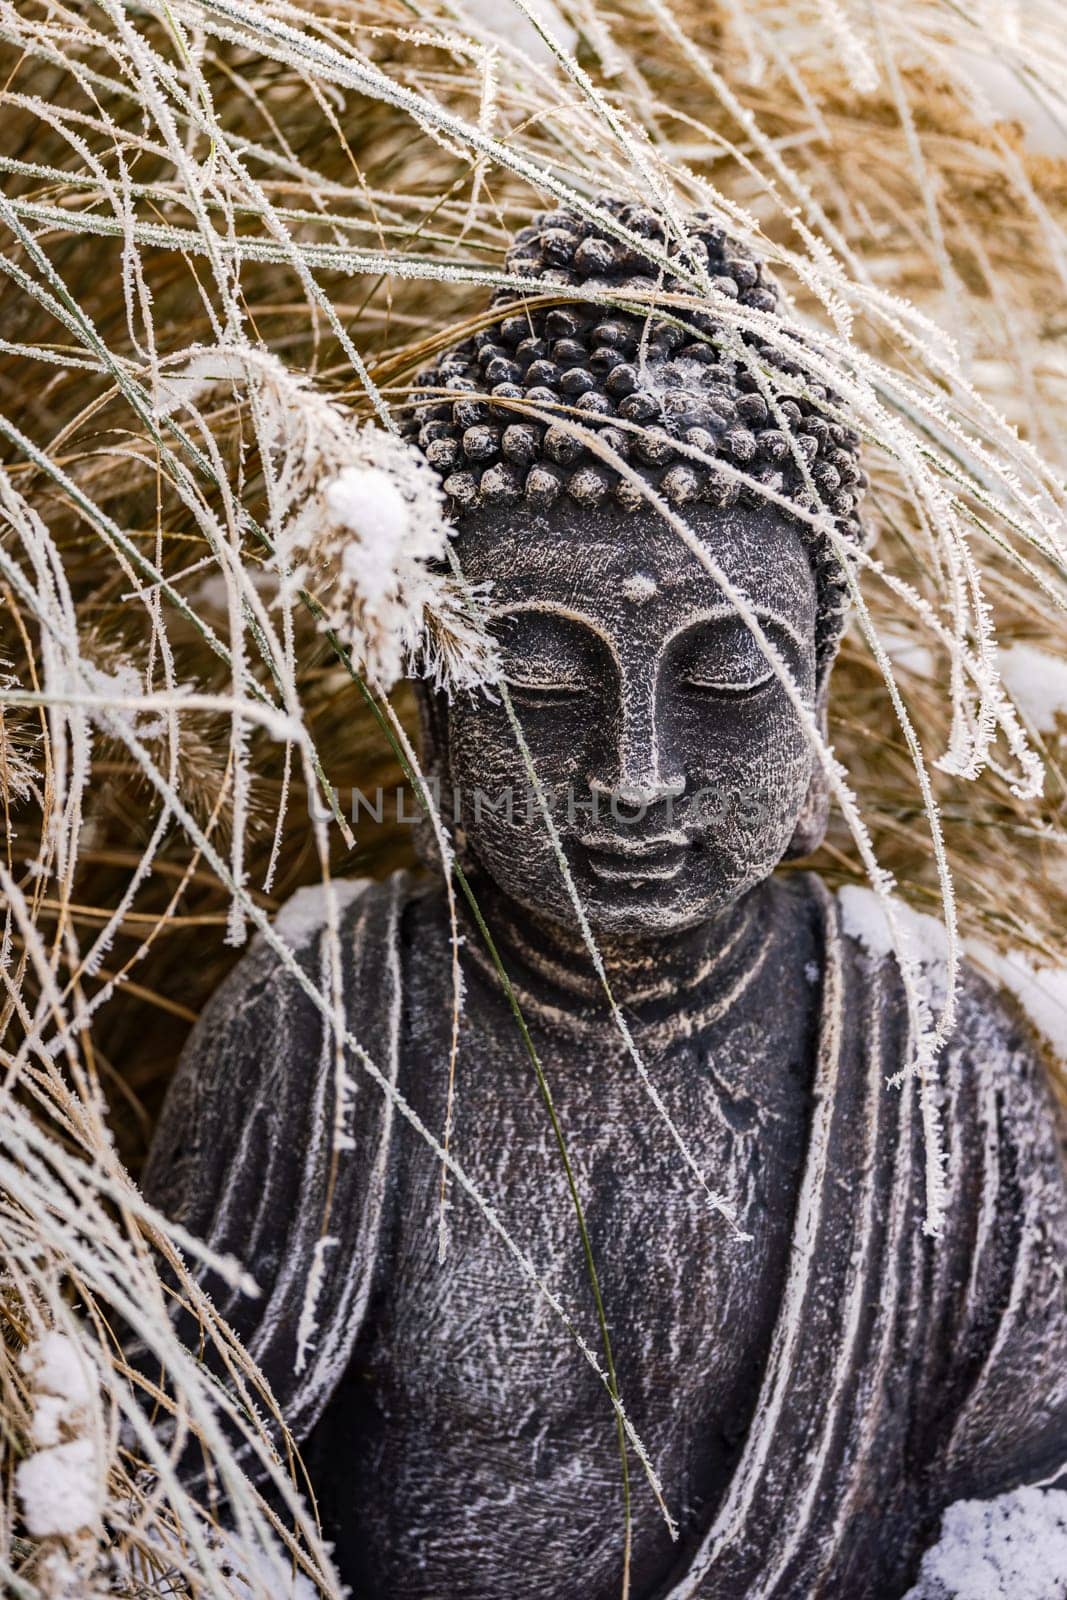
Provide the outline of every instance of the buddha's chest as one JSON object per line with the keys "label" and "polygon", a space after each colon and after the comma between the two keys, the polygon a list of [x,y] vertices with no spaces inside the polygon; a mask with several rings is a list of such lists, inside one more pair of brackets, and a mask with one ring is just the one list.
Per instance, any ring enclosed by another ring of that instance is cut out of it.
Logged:
{"label": "buddha's chest", "polygon": [[[352,1530],[346,1567],[374,1593],[507,1595],[538,1550],[537,1591],[545,1600],[572,1600],[578,1571],[588,1600],[617,1595],[621,1553],[620,1467],[613,1410],[601,1376],[606,1353],[589,1270],[592,1256],[623,1404],[682,1527],[703,1523],[729,1479],[754,1406],[782,1290],[803,1139],[805,1062],[777,1061],[778,1079],[752,1077],[766,1061],[766,1031],[755,1026],[662,1045],[638,1040],[661,1103],[655,1106],[632,1061],[610,1042],[538,1040],[571,1173],[530,1065],[507,1031],[484,1027],[464,1037],[450,1146],[467,1180],[447,1183],[446,1252],[440,1257],[441,1165],[406,1124],[395,1139],[391,1202],[367,1333],[320,1433],[319,1447],[332,1459],[343,1451],[352,1469],[334,1519]],[[635,1594],[653,1594],[677,1557],[632,1449]],[[425,1124],[440,1135],[444,1122],[447,1058],[431,1073],[431,1052],[412,1039],[406,1095]],[[735,1211],[736,1227],[710,1202],[709,1191]]]}
{"label": "buddha's chest", "polygon": [[[477,1194],[492,1208],[492,1220],[460,1182],[449,1180],[444,1214],[445,1254],[441,1260],[441,1167],[426,1151],[409,1148],[401,1168],[383,1337],[410,1401],[431,1406],[442,1403],[474,1424],[481,1413],[496,1427],[503,1411],[531,1406],[569,1426],[586,1405],[605,1419],[603,1390],[575,1341],[576,1332],[602,1357],[603,1339],[592,1278],[592,1262],[619,1369],[630,1385],[628,1403],[655,1424],[691,1415],[690,1390],[701,1393],[704,1414],[711,1391],[728,1395],[760,1332],[758,1310],[789,1222],[788,1173],[782,1169],[782,1132],[752,1104],[727,1102],[712,1080],[692,1080],[658,1111],[631,1065],[615,1058],[600,1083],[557,1083],[554,1098],[567,1161],[542,1098],[523,1083],[491,1096],[471,1086],[458,1094],[451,1146]],[[694,1075],[705,1065],[695,1050],[681,1064]]]}
{"label": "buddha's chest", "polygon": [[[527,1080],[509,1081],[506,1092],[486,1092],[491,1076],[459,1086],[452,1146],[473,1188],[492,1206],[497,1227],[460,1183],[447,1186],[446,1255],[440,1259],[441,1165],[409,1140],[399,1167],[388,1281],[365,1373],[398,1447],[425,1473],[472,1487],[488,1469],[497,1484],[538,1483],[540,1495],[562,1509],[575,1494],[615,1504],[618,1472],[613,1414],[605,1389],[579,1339],[603,1369],[606,1357],[589,1264],[591,1254],[624,1405],[678,1507],[706,1501],[746,1427],[780,1292],[790,1214],[780,1121],[744,1097],[730,1097],[695,1047],[661,1068],[671,1131],[630,1064],[612,1056],[600,1081],[564,1076],[565,1063],[556,1060],[556,1107],[570,1166],[569,1178],[543,1098]],[[737,1213],[736,1227],[709,1200],[709,1189]],[[588,1255],[570,1179],[581,1201]]]}
{"label": "buddha's chest", "polygon": [[568,1483],[612,1478],[615,1446],[612,1409],[599,1373],[606,1369],[603,1316],[625,1409],[658,1468],[683,1500],[700,1492],[717,1456],[744,1436],[784,1273],[784,1240],[765,1219],[758,1239],[739,1240],[695,1184],[680,1183],[680,1172],[647,1168],[632,1186],[617,1172],[599,1186],[581,1182],[585,1238],[565,1179],[555,1170],[542,1184],[511,1184],[495,1208],[510,1245],[465,1196],[452,1193],[445,1260],[438,1256],[437,1173],[427,1192],[408,1192],[412,1203],[366,1371],[399,1438],[405,1430],[417,1450],[433,1439],[466,1480],[488,1456],[511,1482],[533,1473],[552,1494],[565,1495]]}

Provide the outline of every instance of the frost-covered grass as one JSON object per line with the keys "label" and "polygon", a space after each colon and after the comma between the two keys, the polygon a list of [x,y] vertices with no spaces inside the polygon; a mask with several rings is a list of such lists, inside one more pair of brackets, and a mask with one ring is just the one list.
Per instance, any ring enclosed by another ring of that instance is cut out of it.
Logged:
{"label": "frost-covered grass", "polygon": [[[838,675],[827,767],[839,804],[820,867],[832,881],[868,881],[889,942],[910,948],[890,891],[941,921],[948,970],[969,940],[1010,983],[1067,968],[1062,662],[1067,652],[1063,436],[1067,170],[1056,132],[1067,126],[1067,46],[1054,0],[985,6],[974,19],[950,5],[735,0],[729,5],[336,0],[312,10],[275,0],[0,1],[0,452],[0,767],[4,1106],[0,1120],[0,1583],[16,1594],[212,1592],[279,1591],[252,1551],[291,1543],[310,1583],[336,1594],[326,1555],[259,1423],[271,1400],[195,1285],[196,1246],[145,1209],[132,1180],[184,1031],[244,940],[296,886],[391,869],[411,855],[406,829],[353,833],[342,797],[396,781],[413,721],[402,689],[379,727],[354,678],[387,692],[412,662],[461,690],[494,676],[477,602],[439,563],[449,541],[437,485],[392,433],[416,371],[438,348],[476,328],[511,234],[533,207],[564,200],[588,212],[602,188],[653,200],[675,228],[699,205],[770,258],[811,332],[811,375],[836,387],[867,442],[873,544]],[[172,1471],[183,1436],[196,1438],[239,1514],[244,1580]],[[237,1377],[226,1397],[169,1332],[161,1255]],[[169,1377],[150,1426],[117,1351],[117,1324],[132,1325]],[[917,1071],[928,1077],[952,1018],[952,984],[928,1007],[911,945]],[[292,1515],[275,1524],[219,1426],[219,1411],[258,1449]],[[931,1109],[928,1218],[936,1229],[940,1167]],[[650,1117],[662,1115],[654,1071],[629,1040],[631,1068],[647,1078]],[[681,320],[702,295],[698,275],[671,308]]]}

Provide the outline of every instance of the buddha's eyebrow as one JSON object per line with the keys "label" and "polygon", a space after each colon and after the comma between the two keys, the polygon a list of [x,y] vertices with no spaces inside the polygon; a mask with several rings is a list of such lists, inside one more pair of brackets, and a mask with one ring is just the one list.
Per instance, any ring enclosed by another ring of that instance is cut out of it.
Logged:
{"label": "buddha's eyebrow", "polygon": [[[488,608],[488,616],[495,620],[506,620],[512,616],[537,615],[562,618],[584,629],[606,647],[617,664],[621,665],[616,641],[611,634],[586,614],[560,603],[546,600],[531,600],[506,603]],[[664,639],[657,653],[659,659],[671,644],[684,634],[704,623],[736,618],[744,626],[744,619],[736,606],[728,601],[715,606],[705,607],[690,613]],[[769,624],[785,634],[801,654],[812,647],[812,641],[804,638],[793,621],[772,607],[755,603],[751,609],[759,624]]]}
{"label": "buddha's eyebrow", "polygon": [[531,600],[505,603],[497,606],[490,605],[487,609],[487,615],[494,620],[507,620],[512,616],[529,615],[561,618],[582,628],[614,652],[612,641],[608,633],[589,615],[561,603],[544,600]]}
{"label": "buddha's eyebrow", "polygon": [[[705,608],[691,614],[664,640],[664,649],[686,633],[706,622],[715,622],[727,619],[735,619],[748,629],[743,616],[735,605],[727,602],[718,606]],[[812,648],[812,641],[804,639],[794,621],[769,606],[754,604],[750,609],[760,625],[769,624],[787,635],[801,654]]]}

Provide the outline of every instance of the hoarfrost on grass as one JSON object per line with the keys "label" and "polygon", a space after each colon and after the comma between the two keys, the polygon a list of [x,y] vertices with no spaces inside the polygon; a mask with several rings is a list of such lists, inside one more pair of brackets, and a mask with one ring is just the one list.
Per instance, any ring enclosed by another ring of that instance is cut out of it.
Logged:
{"label": "hoarfrost on grass", "polygon": [[[16,5],[1,3],[9,39],[24,53],[17,80],[4,93],[12,119],[36,120],[40,137],[24,127],[20,148],[40,163],[32,181],[58,203],[46,208],[21,192],[3,200],[4,219],[19,258],[28,328],[37,316],[46,326],[26,338],[37,342],[3,347],[22,367],[8,372],[27,432],[1,418],[19,467],[7,480],[4,511],[16,537],[0,548],[5,580],[42,642],[37,654],[48,726],[39,725],[17,705],[0,720],[0,788],[24,802],[39,790],[44,817],[39,856],[24,871],[34,884],[62,881],[63,904],[79,902],[75,879],[91,841],[94,848],[112,844],[103,815],[85,813],[101,774],[94,757],[93,724],[126,744],[126,768],[157,784],[158,831],[107,909],[108,927],[86,949],[77,917],[53,940],[47,900],[8,892],[0,967],[11,973],[24,953],[43,989],[40,1017],[60,1019],[49,1040],[44,1021],[30,1017],[14,1072],[40,1048],[46,1072],[64,1051],[81,1072],[80,1033],[112,993],[112,980],[84,1003],[67,985],[72,973],[95,977],[140,884],[146,883],[165,833],[180,830],[251,918],[255,908],[248,887],[256,859],[244,853],[249,791],[257,778],[245,733],[276,684],[278,727],[303,730],[304,686],[298,682],[291,620],[280,574],[257,566],[265,556],[246,517],[240,461],[262,462],[270,504],[263,523],[273,547],[306,563],[312,546],[327,558],[318,573],[334,583],[332,598],[359,602],[361,592],[393,601],[414,633],[421,627],[419,661],[410,661],[380,614],[370,629],[360,603],[340,605],[338,617],[359,664],[384,682],[400,660],[447,686],[476,686],[489,662],[485,639],[460,588],[435,571],[415,575],[433,581],[436,605],[418,607],[418,595],[389,593],[380,574],[367,571],[360,542],[389,543],[399,564],[428,526],[409,510],[404,538],[393,538],[384,495],[366,494],[357,518],[349,491],[352,471],[386,470],[373,449],[353,448],[359,420],[315,383],[288,367],[264,346],[242,343],[242,329],[256,326],[282,283],[276,272],[268,285],[268,264],[298,276],[317,327],[328,321],[381,422],[386,404],[360,360],[369,326],[380,352],[378,308],[350,318],[314,279],[320,267],[390,277],[403,295],[434,281],[489,283],[496,270],[481,252],[501,242],[495,199],[484,197],[493,182],[477,167],[481,195],[444,192],[431,148],[497,164],[508,209],[519,201],[515,176],[531,181],[550,205],[555,199],[588,208],[592,182],[649,195],[655,205],[666,193],[708,206],[745,237],[759,238],[763,216],[692,174],[721,145],[711,110],[707,126],[688,118],[682,144],[662,125],[654,143],[619,132],[624,123],[642,130],[663,111],[643,80],[641,55],[617,54],[627,71],[611,107],[593,82],[558,73],[565,95],[537,94],[537,116],[530,117],[530,76],[512,46],[529,50],[548,85],[553,53],[523,12],[534,10],[565,49],[574,50],[578,35],[549,0],[455,0],[446,34],[479,29],[476,47],[456,49],[446,70],[455,70],[462,100],[479,106],[477,125],[462,118],[436,78],[428,90],[417,55],[424,41],[406,36],[401,56],[390,58],[386,31],[396,19],[387,4],[372,20],[383,24],[381,71],[368,72],[357,37],[308,29],[294,12],[291,26],[255,3],[228,8],[221,24],[210,9],[148,1],[136,13],[120,5],[49,8],[55,26],[45,31]],[[776,262],[790,262],[842,329],[853,316],[878,338],[888,332],[904,359],[889,366],[874,365],[847,336],[823,346],[828,381],[840,367],[841,391],[876,444],[876,472],[890,459],[910,498],[936,591],[942,651],[958,637],[986,641],[982,606],[970,621],[961,580],[971,578],[970,528],[958,513],[957,495],[982,508],[1020,571],[1037,553],[1062,556],[1062,469],[1047,467],[997,413],[1018,404],[1023,428],[1039,449],[1058,443],[1040,405],[1059,357],[1046,334],[1024,343],[1029,323],[1009,295],[996,377],[971,384],[990,342],[978,340],[975,360],[967,369],[919,309],[893,297],[902,279],[879,240],[892,249],[893,157],[902,153],[880,118],[874,133],[889,204],[881,205],[876,191],[866,189],[854,221],[831,222],[822,210],[818,175],[831,176],[835,113],[821,135],[813,101],[809,122],[816,142],[797,124],[803,167],[791,165],[790,144],[768,137],[760,109],[749,108],[729,55],[735,45],[724,31],[721,56],[707,72],[696,48],[661,5],[650,10],[662,22],[666,59],[645,30],[638,36],[656,71],[676,52],[706,77],[711,97],[735,108],[746,146],[745,171],[774,179],[807,243],[796,252],[775,245]],[[5,1252],[52,1305],[60,1305],[59,1283],[68,1281],[73,1259],[88,1303],[128,1295],[126,1309],[174,1382],[182,1420],[214,1463],[234,1467],[218,1421],[222,1395],[208,1387],[172,1336],[158,1298],[159,1278],[136,1246],[144,1238],[137,1197],[113,1163],[111,1133],[87,1096],[75,1125],[83,1150],[64,1148],[58,1170],[73,1190],[59,1213],[48,1211],[55,1195],[36,1176],[46,1134],[13,1097],[5,1126],[5,1151],[13,1153],[11,1190],[4,1196]],[[142,746],[158,735],[180,692],[174,680],[169,608],[183,602],[182,626],[197,633],[211,660],[220,659],[232,671],[233,698],[212,702],[232,715],[233,842],[228,863],[197,832],[180,791],[152,765]],[[39,1448],[23,1468],[35,1467],[42,1497],[89,1441],[80,1413],[96,1406],[113,1414],[128,1399],[128,1385],[111,1370],[111,1351],[95,1343],[89,1318],[77,1336],[99,1366],[81,1368],[88,1388],[81,1397],[63,1347],[57,1347],[53,1376],[32,1383],[29,1437]],[[343,109],[345,87],[407,116],[411,156],[398,158],[393,191],[369,197],[350,176],[337,181],[329,163],[336,141],[303,137],[319,94],[334,115]],[[138,517],[132,538],[127,505],[109,512],[112,491],[137,472],[138,449],[162,447],[161,498],[155,531],[188,544],[194,562],[181,575],[155,566]],[[52,445],[41,444],[32,402],[44,402],[30,375],[45,361],[73,373],[78,397],[86,393],[84,373],[102,374],[129,410],[107,417],[100,436],[65,409],[62,383],[50,389],[43,417]],[[86,620],[110,593],[144,608],[142,667],[119,660],[85,661]],[[214,115],[226,54],[236,38],[240,67],[222,91],[248,90],[250,105],[297,71],[312,93],[276,102],[279,124],[232,127]],[[826,0],[826,48],[866,93],[881,76],[869,57],[867,30]],[[1062,224],[1041,211],[1027,172],[1013,173],[1009,158],[997,169],[1031,221],[1034,255],[1027,262],[1044,293],[1049,261],[1036,264],[1049,238],[1062,273]],[[87,1600],[97,1583],[54,1549],[33,1553],[35,1577],[54,1599]],[[963,726],[977,728],[975,772],[985,757],[993,680],[984,667],[973,706],[964,679],[952,683]],[[175,1485],[164,1491],[189,1547],[215,1594],[230,1592],[208,1560],[192,1501]],[[91,73],[105,60],[121,86],[120,112],[106,77],[83,80],[94,86],[94,120],[72,120],[64,80],[71,83],[83,67],[66,58],[73,49]],[[246,1573],[275,1600],[313,1591],[290,1583],[288,1566],[241,1548]],[[1032,14],[1052,15],[1047,0],[1017,12],[1011,72],[1022,63],[1046,60],[1027,39]],[[574,5],[569,13],[581,21],[584,62],[596,54],[610,77],[596,6]],[[322,901],[281,913],[281,936],[298,942],[326,919]],[[886,17],[894,53],[933,13],[910,2]],[[197,278],[183,285],[177,319],[167,313],[169,271],[156,275],[155,262],[196,261]],[[126,328],[119,291],[110,307],[92,279],[106,288],[109,241],[122,237]],[[380,250],[347,248],[350,227],[378,232],[366,219],[370,199],[385,223]],[[60,516],[54,533],[48,507],[58,500],[78,509],[86,534],[72,542]],[[1038,665],[1041,698],[1032,719],[1039,728],[1059,664],[1053,656]],[[236,1498],[263,1540],[267,1526],[252,1490],[239,1487]],[[166,1446],[146,1433],[139,1441],[146,1460],[164,1473]],[[922,672],[922,645],[888,653],[905,671]],[[889,925],[857,913],[876,949],[888,948]],[[191,16],[195,25],[179,71],[171,62],[175,38]],[[99,1464],[121,1496],[127,1465],[117,1456]],[[422,338],[427,317],[400,303],[397,328],[416,327]],[[314,364],[313,344],[284,341],[293,363]],[[314,237],[315,225],[298,206],[314,205],[329,224],[328,242]],[[95,566],[91,588],[79,576],[80,553],[91,543]],[[221,1337],[189,1278],[182,1283],[203,1315],[211,1340]],[[908,282],[927,245],[909,232]],[[71,1110],[58,1074],[47,1085],[61,1114]],[[984,316],[980,300],[959,284],[976,329]],[[1011,274],[994,261],[989,285],[1011,290]],[[321,1571],[329,1566],[311,1527],[301,1524]],[[432,251],[413,253],[408,247],[426,223]],[[216,632],[204,613],[227,612],[228,632]],[[23,693],[36,686],[0,678],[0,692]],[[767,15],[770,62],[781,24]],[[387,363],[379,371],[391,401],[397,391]],[[576,188],[569,179],[577,150],[584,170]],[[91,249],[66,251],[66,242],[95,237]],[[120,1212],[138,1220],[131,1234],[118,1230]],[[158,171],[160,188],[128,181]],[[959,213],[969,255],[973,219]],[[937,465],[937,451],[956,462],[950,476]],[[371,646],[384,637],[389,646],[377,664]],[[992,144],[982,144],[982,162],[997,163]],[[299,106],[298,122],[285,125],[286,107]],[[155,1218],[152,1229],[186,1247]],[[974,20],[941,23],[974,32]],[[546,1301],[560,1317],[564,1311],[545,1287]],[[255,171],[271,171],[270,186],[261,186]],[[240,445],[227,457],[221,435]],[[213,401],[208,416],[196,411],[205,397]],[[931,161],[938,160],[936,138],[926,146]],[[162,56],[153,27],[163,23]],[[317,837],[324,874],[327,851]]]}

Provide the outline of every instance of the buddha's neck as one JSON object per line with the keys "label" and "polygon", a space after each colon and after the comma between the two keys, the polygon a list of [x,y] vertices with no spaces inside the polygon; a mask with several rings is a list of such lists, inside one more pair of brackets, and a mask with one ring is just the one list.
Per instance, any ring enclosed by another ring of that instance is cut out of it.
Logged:
{"label": "buddha's neck", "polygon": [[[759,885],[740,900],[699,925],[662,934],[623,938],[596,934],[595,942],[613,997],[619,1004],[631,1007],[665,1001],[728,981],[741,951],[759,942],[766,885]],[[518,984],[581,1009],[604,998],[604,986],[582,933],[522,908],[484,878],[477,885],[479,903],[505,966]]]}

